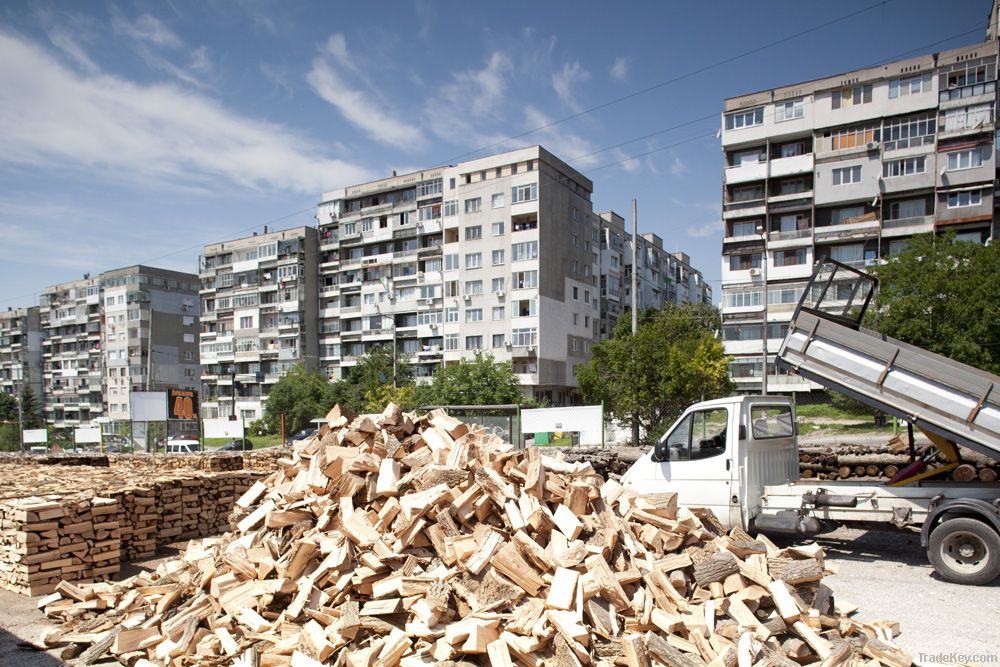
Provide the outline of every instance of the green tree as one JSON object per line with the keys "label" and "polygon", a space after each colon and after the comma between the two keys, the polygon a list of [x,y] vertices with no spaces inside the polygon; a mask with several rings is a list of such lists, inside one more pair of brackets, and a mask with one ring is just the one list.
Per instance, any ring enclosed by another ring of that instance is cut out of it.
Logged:
{"label": "green tree", "polygon": [[937,237],[929,234],[912,238],[907,249],[871,271],[880,280],[875,309],[870,307],[865,324],[888,336],[996,374],[1000,373],[1000,248],[995,243],[988,246],[966,242],[956,242],[952,234]]}
{"label": "green tree", "polygon": [[17,401],[14,396],[5,392],[0,392],[0,423],[7,422],[17,423],[18,417]]}
{"label": "green tree", "polygon": [[444,366],[436,370],[430,384],[417,388],[417,401],[423,405],[477,405],[524,404],[526,400],[510,361],[499,362],[489,353],[476,355],[473,360],[462,360],[457,364]]}
{"label": "green tree", "polygon": [[39,428],[44,425],[44,421],[40,403],[32,390],[30,386],[24,386],[21,392],[21,403],[23,427],[26,429]]}
{"label": "green tree", "polygon": [[658,311],[649,311],[641,316],[636,336],[631,335],[631,319],[628,313],[619,318],[612,337],[593,346],[591,359],[578,369],[577,378],[581,392],[588,403],[604,402],[606,413],[625,424],[631,424],[636,417],[648,440],[654,440],[690,403],[728,395],[734,389],[728,375],[728,358],[715,333],[722,323],[719,312],[715,307],[699,304],[679,306],[670,305]]}
{"label": "green tree", "polygon": [[307,371],[303,364],[298,364],[288,371],[272,388],[269,394],[263,420],[270,432],[279,432],[281,425],[281,415],[285,417],[285,433],[290,434],[311,426],[311,420],[325,415],[332,406],[330,384],[325,376],[315,371]]}

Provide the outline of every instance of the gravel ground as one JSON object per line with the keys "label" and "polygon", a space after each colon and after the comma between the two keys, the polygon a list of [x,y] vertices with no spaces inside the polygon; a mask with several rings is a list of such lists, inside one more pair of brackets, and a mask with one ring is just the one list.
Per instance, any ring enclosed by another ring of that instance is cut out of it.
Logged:
{"label": "gravel ground", "polygon": [[1000,579],[987,586],[968,587],[948,583],[937,577],[927,560],[916,533],[883,529],[841,528],[818,537],[817,542],[825,548],[828,560],[839,568],[838,575],[823,579],[837,597],[858,606],[860,620],[894,620],[900,623],[901,633],[895,641],[919,663],[968,663],[986,665],[1000,665]]}
{"label": "gravel ground", "polygon": [[[900,531],[841,528],[819,537],[817,541],[825,548],[828,560],[838,568],[838,574],[824,579],[837,598],[858,606],[860,619],[899,621],[902,632],[896,640],[919,663],[964,663],[995,667],[1000,660],[1000,580],[984,587],[966,587],[949,584],[937,578],[919,545],[919,535]],[[25,647],[24,643],[37,645],[42,631],[51,626],[35,607],[36,600],[0,590],[0,667],[48,667],[62,664],[56,650],[49,653]],[[132,566],[124,575],[130,575],[141,569],[153,569],[164,559],[176,555],[179,544],[161,551],[155,559]]]}

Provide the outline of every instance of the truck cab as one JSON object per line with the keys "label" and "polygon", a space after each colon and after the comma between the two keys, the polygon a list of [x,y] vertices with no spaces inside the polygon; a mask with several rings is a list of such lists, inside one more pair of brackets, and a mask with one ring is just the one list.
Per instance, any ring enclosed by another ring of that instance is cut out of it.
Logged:
{"label": "truck cab", "polygon": [[655,493],[667,490],[677,492],[679,503],[688,506],[709,508],[727,529],[737,526],[747,530],[760,510],[765,487],[799,480],[799,468],[794,404],[788,398],[773,396],[734,396],[695,404],[686,410],[671,426],[653,447],[628,470],[621,481],[625,487],[640,493]]}

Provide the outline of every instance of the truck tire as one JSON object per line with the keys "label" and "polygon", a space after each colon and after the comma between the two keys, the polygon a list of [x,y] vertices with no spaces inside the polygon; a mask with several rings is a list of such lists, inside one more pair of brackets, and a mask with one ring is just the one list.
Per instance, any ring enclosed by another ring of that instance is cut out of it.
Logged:
{"label": "truck tire", "polygon": [[1000,575],[1000,535],[986,524],[973,518],[963,517],[947,519],[937,526],[930,535],[928,547],[928,557],[935,570],[941,577],[949,582],[968,585],[980,585],[988,583]]}

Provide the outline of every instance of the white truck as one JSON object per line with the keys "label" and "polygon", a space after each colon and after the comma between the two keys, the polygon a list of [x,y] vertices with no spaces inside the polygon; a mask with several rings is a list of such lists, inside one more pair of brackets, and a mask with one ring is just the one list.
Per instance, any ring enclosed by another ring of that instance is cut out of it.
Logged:
{"label": "white truck", "polygon": [[894,526],[921,526],[921,543],[938,575],[951,582],[982,585],[1000,576],[1000,483],[972,483],[932,480],[961,463],[956,443],[995,459],[1000,459],[1000,378],[884,336],[862,330],[860,323],[877,287],[873,278],[846,265],[830,261],[817,265],[777,355],[778,363],[809,379],[856,398],[923,431],[940,452],[940,466],[918,457],[889,483],[800,480],[795,406],[789,398],[774,396],[737,396],[698,403],[687,409],[658,442],[625,473],[623,484],[640,492],[676,491],[682,504],[711,508],[723,525],[762,532],[808,536],[821,531],[822,522],[883,522]]}

